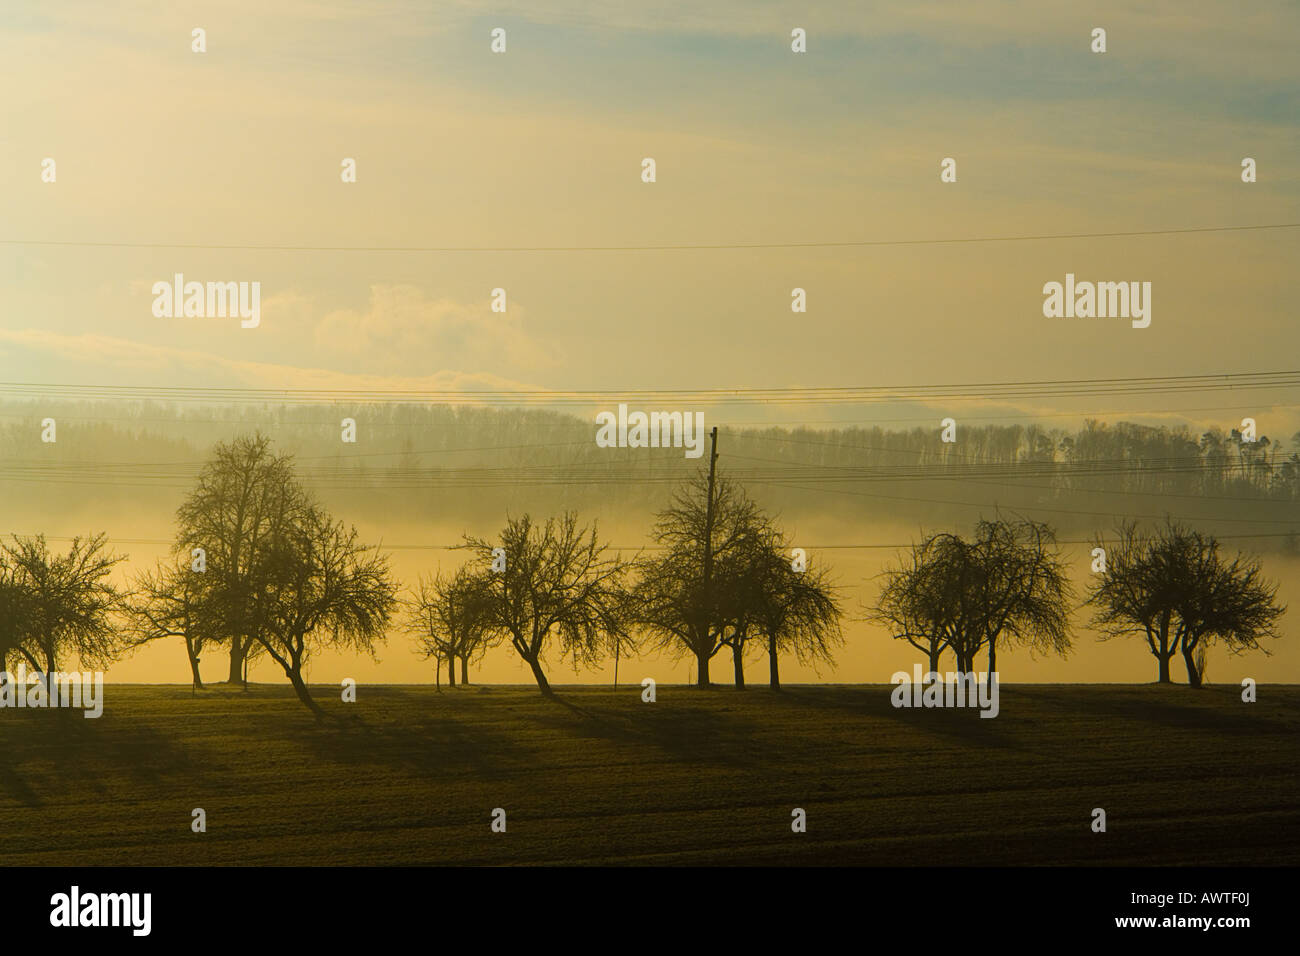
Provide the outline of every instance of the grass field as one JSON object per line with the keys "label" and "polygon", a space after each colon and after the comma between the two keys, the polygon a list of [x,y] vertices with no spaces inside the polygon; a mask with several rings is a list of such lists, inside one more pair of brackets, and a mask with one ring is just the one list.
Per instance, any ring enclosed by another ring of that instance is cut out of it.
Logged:
{"label": "grass field", "polygon": [[[0,822],[6,864],[96,865],[349,864],[1294,864],[1300,861],[1300,687],[1264,685],[1255,704],[1243,704],[1237,687],[1081,685],[1003,685],[998,719],[979,719],[977,711],[892,709],[886,686],[829,686],[707,691],[661,685],[655,704],[642,703],[639,689],[560,688],[558,700],[544,700],[533,687],[360,687],[357,704],[339,703],[338,688],[314,688],[333,719],[318,725],[286,687],[216,688],[193,697],[186,687],[108,685],[104,717],[91,721],[74,712],[0,710]],[[1093,807],[1107,810],[1108,833],[1090,832]],[[206,809],[208,832],[191,833],[191,809]],[[807,833],[791,832],[791,808],[807,810]],[[507,810],[507,833],[490,832],[494,807]]]}

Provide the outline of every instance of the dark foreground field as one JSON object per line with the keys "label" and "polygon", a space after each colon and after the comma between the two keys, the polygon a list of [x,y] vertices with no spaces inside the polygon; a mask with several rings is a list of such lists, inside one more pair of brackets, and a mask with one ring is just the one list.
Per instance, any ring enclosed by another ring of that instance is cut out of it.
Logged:
{"label": "dark foreground field", "polygon": [[[1258,703],[1244,704],[1236,687],[1023,685],[1002,688],[1000,717],[980,720],[976,711],[894,710],[884,686],[794,687],[781,693],[660,687],[656,704],[641,703],[639,689],[561,689],[558,701],[521,688],[360,687],[357,704],[340,704],[337,687],[315,689],[324,706],[342,719],[317,726],[287,688],[214,689],[192,698],[188,688],[110,685],[104,717],[88,721],[78,714],[0,710],[0,824],[6,864],[524,864],[557,863],[718,864],[1294,864],[1300,861],[1300,687],[1262,686]],[[1093,807],[1107,810],[1108,833],[1090,832]],[[791,833],[791,808],[807,810],[807,833]],[[494,807],[507,809],[507,833],[489,831]],[[191,809],[206,809],[208,832],[191,833]]]}

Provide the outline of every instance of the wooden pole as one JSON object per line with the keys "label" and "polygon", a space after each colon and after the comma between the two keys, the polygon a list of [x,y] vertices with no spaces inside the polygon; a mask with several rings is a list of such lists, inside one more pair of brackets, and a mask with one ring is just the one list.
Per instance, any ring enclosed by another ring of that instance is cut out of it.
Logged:
{"label": "wooden pole", "polygon": [[704,607],[706,616],[704,640],[709,638],[712,624],[711,585],[711,578],[713,558],[712,545],[712,538],[714,519],[714,500],[717,454],[717,426],[711,429],[711,447],[707,495],[703,576]]}

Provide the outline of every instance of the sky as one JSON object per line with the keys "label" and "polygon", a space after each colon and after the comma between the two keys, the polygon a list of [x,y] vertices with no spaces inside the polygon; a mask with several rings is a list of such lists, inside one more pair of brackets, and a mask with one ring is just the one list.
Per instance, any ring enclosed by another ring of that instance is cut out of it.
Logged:
{"label": "sky", "polygon": [[[1273,229],[1098,238],[940,244],[913,241],[1170,230],[1300,223],[1299,6],[1289,2],[959,3],[445,2],[33,3],[9,0],[0,12],[0,382],[269,388],[596,389],[874,386],[1234,373],[1291,368],[1300,340],[1294,307],[1300,229]],[[1300,429],[1294,388],[1225,397],[1223,392],[1103,401],[1060,398],[1015,405],[1029,415],[1096,414],[1234,426],[1250,412],[1262,431],[1286,437]],[[1045,318],[1042,287],[1070,273],[1087,280],[1152,282],[1152,325],[1134,330],[1126,320]],[[179,272],[189,280],[260,282],[261,324],[245,330],[235,318],[156,318],[151,287]],[[761,416],[776,423],[810,418],[808,410],[769,406]],[[942,158],[956,159],[957,182],[940,182]],[[1258,181],[1241,182],[1242,157],[1257,161]],[[791,52],[793,28],[807,30],[807,53]],[[357,182],[340,181],[343,158],[356,159]],[[790,311],[793,288],[806,289],[807,312]],[[491,53],[491,30],[506,30],[506,53]],[[1095,27],[1106,29],[1107,52],[1090,51]],[[191,52],[193,29],[206,30],[207,52]],[[904,241],[904,245],[808,246],[812,243]],[[643,158],[655,158],[657,181],[642,182]],[[495,288],[507,291],[506,313],[490,310]],[[956,411],[976,417],[994,409],[972,401]],[[43,159],[55,159],[56,181],[41,181]],[[742,245],[774,248],[601,248]]]}

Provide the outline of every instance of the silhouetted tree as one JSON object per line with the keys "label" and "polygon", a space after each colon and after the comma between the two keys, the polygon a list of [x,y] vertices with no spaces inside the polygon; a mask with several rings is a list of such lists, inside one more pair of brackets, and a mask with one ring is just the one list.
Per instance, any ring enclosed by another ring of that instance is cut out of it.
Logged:
{"label": "silhouetted tree", "polygon": [[125,604],[128,640],[134,645],[177,636],[183,639],[192,675],[192,684],[197,690],[203,687],[200,671],[200,655],[205,645],[219,641],[218,636],[203,628],[208,623],[202,612],[205,579],[183,560],[168,563],[158,562],[154,571],[145,571],[136,576],[134,590]]}
{"label": "silhouetted tree", "polygon": [[1093,585],[1087,602],[1097,608],[1093,623],[1108,637],[1142,634],[1159,662],[1159,682],[1170,682],[1168,661],[1176,650],[1182,652],[1190,686],[1201,686],[1207,646],[1221,640],[1233,654],[1261,648],[1260,639],[1277,637],[1276,624],[1286,608],[1276,603],[1277,584],[1265,580],[1258,560],[1239,554],[1229,561],[1221,552],[1218,540],[1171,522],[1153,532],[1141,533],[1133,523],[1120,526],[1117,543],[1107,548],[1107,570]]}
{"label": "silhouetted tree", "polygon": [[485,573],[472,571],[466,565],[450,576],[439,574],[431,578],[420,578],[416,592],[408,603],[411,625],[417,636],[418,645],[426,659],[432,657],[438,662],[447,661],[449,686],[455,686],[455,663],[461,662],[461,683],[468,684],[468,662],[483,655],[491,642],[492,634],[487,620],[490,580]]}
{"label": "silhouetted tree", "polygon": [[82,666],[104,667],[125,648],[113,618],[120,609],[122,596],[108,578],[124,557],[110,552],[104,533],[74,538],[66,554],[51,553],[44,536],[16,537],[0,548],[0,661],[13,657],[24,659],[34,670],[51,674],[74,656]]}
{"label": "silhouetted tree", "polygon": [[290,525],[278,528],[266,546],[258,549],[258,559],[249,572],[258,589],[249,602],[248,615],[255,625],[250,632],[284,671],[300,700],[320,719],[324,712],[312,699],[303,677],[303,666],[313,653],[323,648],[362,651],[373,656],[375,643],[383,639],[385,627],[396,604],[396,586],[390,576],[386,556],[359,542],[357,530],[335,521],[320,507],[310,504]]}
{"label": "silhouetted tree", "polygon": [[765,574],[769,572],[765,542],[771,531],[764,523],[752,536],[724,555],[714,557],[707,593],[711,596],[715,617],[719,624],[718,645],[731,649],[735,689],[745,690],[744,657],[752,639],[761,636],[758,620]]}
{"label": "silhouetted tree", "polygon": [[13,563],[4,551],[0,549],[0,676],[8,670],[10,658],[16,660],[25,656],[21,649],[29,612],[27,608],[28,594]]}
{"label": "silhouetted tree", "polygon": [[927,536],[912,548],[905,560],[883,572],[884,583],[868,619],[886,628],[894,639],[903,639],[928,657],[928,672],[938,673],[942,651],[962,645],[963,640],[957,629],[963,622],[959,614],[962,552],[960,539],[953,535],[941,533]]}
{"label": "silhouetted tree", "polygon": [[266,561],[266,550],[279,540],[295,522],[301,521],[309,505],[307,496],[294,479],[290,457],[274,453],[267,437],[259,435],[216,445],[211,460],[202,468],[197,486],[177,510],[178,530],[175,547],[178,557],[188,560],[193,548],[205,549],[207,569],[200,579],[205,631],[229,644],[229,682],[240,682],[246,657],[265,646],[256,635],[257,622],[252,615],[253,602],[261,586],[256,577]]}
{"label": "silhouetted tree", "polygon": [[1158,664],[1158,683],[1171,683],[1169,661],[1178,648],[1178,638],[1170,631],[1174,624],[1175,575],[1168,563],[1171,554],[1168,549],[1156,547],[1155,536],[1139,534],[1135,522],[1120,525],[1114,541],[1106,541],[1099,536],[1093,543],[1105,552],[1106,570],[1094,578],[1085,604],[1095,607],[1092,626],[1100,632],[1103,640],[1119,636],[1142,635]]}
{"label": "silhouetted tree", "polygon": [[968,673],[975,669],[974,658],[981,648],[988,652],[988,682],[992,683],[999,643],[1013,641],[1038,650],[1065,654],[1070,647],[1069,623],[1072,589],[1057,550],[1054,533],[1047,525],[1027,519],[980,519],[971,541],[949,532],[930,535],[913,548],[909,562],[885,571],[885,582],[871,618],[889,628],[895,638],[904,639],[928,655],[930,671],[937,672],[940,655],[945,648],[953,650],[959,672]]}
{"label": "silhouetted tree", "polygon": [[1222,554],[1217,539],[1193,531],[1185,540],[1183,564],[1185,570],[1174,607],[1179,621],[1178,638],[1191,686],[1201,687],[1208,645],[1221,641],[1233,654],[1261,648],[1260,638],[1278,638],[1276,624],[1286,607],[1275,603],[1278,585],[1265,579],[1258,560],[1239,554],[1230,560]]}
{"label": "silhouetted tree", "polygon": [[810,564],[801,571],[795,570],[786,541],[776,532],[768,532],[759,552],[750,615],[759,634],[766,639],[769,664],[769,685],[774,690],[780,689],[778,656],[781,650],[792,652],[801,664],[832,663],[832,648],[844,643],[839,623],[842,609],[826,568]]}
{"label": "silhouetted tree", "polygon": [[755,557],[761,546],[767,523],[759,510],[738,485],[718,474],[710,502],[708,475],[703,471],[676,491],[669,507],[660,513],[651,535],[664,551],[640,560],[635,604],[637,621],[653,635],[658,646],[678,653],[689,653],[697,659],[697,687],[710,686],[709,663],[722,647],[731,646],[743,687],[743,670],[738,658],[750,629],[746,599],[750,596]]}
{"label": "silhouetted tree", "polygon": [[1010,640],[1038,651],[1065,655],[1070,648],[1069,621],[1074,592],[1057,548],[1055,534],[1048,525],[1028,519],[999,519],[978,521],[971,554],[976,564],[963,603],[964,612],[974,615],[988,653],[988,682],[996,669],[996,651],[999,641]]}
{"label": "silhouetted tree", "polygon": [[[489,631],[506,639],[531,669],[541,692],[552,693],[543,669],[544,658],[553,641],[558,641],[561,656],[572,656],[575,667],[595,665],[617,641],[626,638],[628,599],[623,585],[628,565],[617,556],[607,557],[607,546],[599,542],[595,523],[589,529],[580,525],[575,512],[568,512],[558,519],[551,518],[537,526],[528,515],[508,521],[497,544],[467,535],[465,546],[475,554],[475,573],[487,573],[486,618]],[[504,550],[504,570],[491,571],[496,547]]]}

